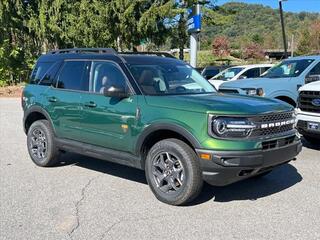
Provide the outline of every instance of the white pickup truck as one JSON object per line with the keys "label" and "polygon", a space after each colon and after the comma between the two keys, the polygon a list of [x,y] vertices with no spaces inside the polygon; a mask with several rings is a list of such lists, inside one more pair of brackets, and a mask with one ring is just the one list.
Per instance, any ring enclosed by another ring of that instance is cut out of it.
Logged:
{"label": "white pickup truck", "polygon": [[264,74],[260,78],[235,80],[226,82],[220,85],[219,92],[259,96],[278,99],[288,103],[296,107],[298,95],[298,89],[306,83],[314,81],[320,80],[320,55],[315,56],[311,56],[295,57],[284,60],[279,64],[271,68]]}
{"label": "white pickup truck", "polygon": [[320,81],[316,81],[305,85],[299,89],[298,107],[297,112],[297,128],[300,134],[302,134],[306,140],[312,143],[316,143],[320,145]]}

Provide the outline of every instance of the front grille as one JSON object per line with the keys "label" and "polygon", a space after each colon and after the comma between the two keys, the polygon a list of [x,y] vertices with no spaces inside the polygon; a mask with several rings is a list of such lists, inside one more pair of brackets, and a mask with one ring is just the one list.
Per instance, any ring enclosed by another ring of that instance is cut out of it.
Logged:
{"label": "front grille", "polygon": [[252,132],[251,136],[261,137],[270,136],[287,132],[292,130],[293,128],[293,126],[291,125],[284,125],[284,126],[268,128],[264,129],[257,129]]}
{"label": "front grille", "polygon": [[295,136],[291,136],[286,138],[276,140],[266,141],[262,143],[262,148],[263,150],[267,150],[279,147],[283,147],[292,144],[294,142]]}
{"label": "front grille", "polygon": [[252,138],[261,137],[263,138],[286,133],[292,131],[294,128],[294,123],[293,112],[282,112],[278,113],[275,113],[263,115],[258,116],[250,118],[250,122],[251,121],[258,127],[252,130],[251,136]]}
{"label": "front grille", "polygon": [[278,113],[262,115],[255,118],[255,121],[262,123],[274,121],[278,121],[287,120],[292,118],[293,112],[281,112],[283,113]]}
{"label": "front grille", "polygon": [[308,75],[305,79],[305,84],[311,83],[312,82],[319,81],[320,75],[310,75],[309,77]]}
{"label": "front grille", "polygon": [[316,106],[311,102],[315,99],[319,99],[320,102],[320,92],[318,91],[301,91],[299,95],[298,104],[299,108],[303,111],[308,112],[320,113],[320,106]]}
{"label": "front grille", "polygon": [[238,94],[239,93],[238,90],[230,89],[219,89],[220,94],[221,93],[230,94]]}
{"label": "front grille", "polygon": [[297,127],[298,129],[307,130],[307,121],[299,120],[297,123]]}

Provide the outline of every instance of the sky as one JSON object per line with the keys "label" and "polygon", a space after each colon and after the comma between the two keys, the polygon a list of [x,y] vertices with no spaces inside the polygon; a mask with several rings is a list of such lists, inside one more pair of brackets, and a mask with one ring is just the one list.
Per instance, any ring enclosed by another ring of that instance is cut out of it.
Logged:
{"label": "sky", "polygon": [[[320,0],[288,0],[283,2],[283,7],[284,11],[297,12],[305,11],[310,12],[316,12],[320,13]],[[266,5],[271,7],[274,8],[278,8],[279,5],[278,0],[216,0],[216,5],[221,5],[227,2],[233,2],[231,1],[238,2],[253,3]]]}

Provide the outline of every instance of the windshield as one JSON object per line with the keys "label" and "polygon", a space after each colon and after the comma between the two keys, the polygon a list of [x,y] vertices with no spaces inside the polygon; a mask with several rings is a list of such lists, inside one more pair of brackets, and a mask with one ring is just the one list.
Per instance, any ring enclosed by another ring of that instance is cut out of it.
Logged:
{"label": "windshield", "polygon": [[300,75],[314,60],[312,59],[302,59],[300,60],[286,60],[282,62],[278,65],[271,68],[260,77],[273,78],[281,78],[296,77]]}
{"label": "windshield", "polygon": [[133,64],[128,66],[144,94],[149,95],[169,95],[186,94],[190,94],[209,93],[216,92],[215,88],[206,80],[194,69],[188,65],[169,65],[165,64],[149,65]]}
{"label": "windshield", "polygon": [[214,77],[213,78],[213,79],[222,80],[226,81],[231,79],[243,70],[245,68],[239,67],[235,67],[233,68],[229,68],[223,71]]}

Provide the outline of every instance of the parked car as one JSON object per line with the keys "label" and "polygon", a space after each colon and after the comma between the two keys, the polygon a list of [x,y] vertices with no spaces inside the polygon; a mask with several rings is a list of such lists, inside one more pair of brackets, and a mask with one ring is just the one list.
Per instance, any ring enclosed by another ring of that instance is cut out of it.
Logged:
{"label": "parked car", "polygon": [[38,60],[31,76],[30,83],[24,88],[22,96],[22,105],[24,112],[24,128],[27,135],[27,148],[32,161],[37,165],[46,167],[55,165],[59,160],[59,154],[68,151],[86,155],[145,170],[146,178],[151,190],[159,200],[172,205],[180,205],[192,200],[199,194],[204,180],[214,185],[222,186],[251,177],[260,177],[268,173],[275,167],[290,162],[301,150],[301,143],[294,126],[295,118],[293,107],[275,100],[253,97],[218,94],[214,87],[193,68],[184,62],[173,58],[155,56],[118,54],[112,49],[68,49],[54,51],[41,56]]}
{"label": "parked car", "polygon": [[315,56],[311,56],[295,57],[284,60],[284,61],[268,70],[261,78],[254,79],[250,78],[239,81],[231,81],[223,83],[219,88],[219,91],[223,93],[233,93],[245,95],[261,96],[278,99],[290,104],[295,107],[297,102],[298,94],[298,89],[307,82],[313,81],[317,80],[320,75],[320,55]]}
{"label": "parked car", "polygon": [[227,81],[241,79],[252,78],[256,78],[260,77],[263,73],[273,66],[273,64],[256,64],[254,65],[250,65],[236,66],[228,68],[209,79],[209,82],[215,86],[217,90],[221,84]]}
{"label": "parked car", "polygon": [[202,70],[201,75],[208,80],[210,79],[225,69],[231,66],[227,65],[222,65],[220,66],[210,66],[206,67]]}
{"label": "parked car", "polygon": [[299,89],[299,94],[297,114],[297,128],[300,134],[302,134],[306,140],[312,143],[316,143],[320,145],[320,81],[316,81],[305,85]]}

